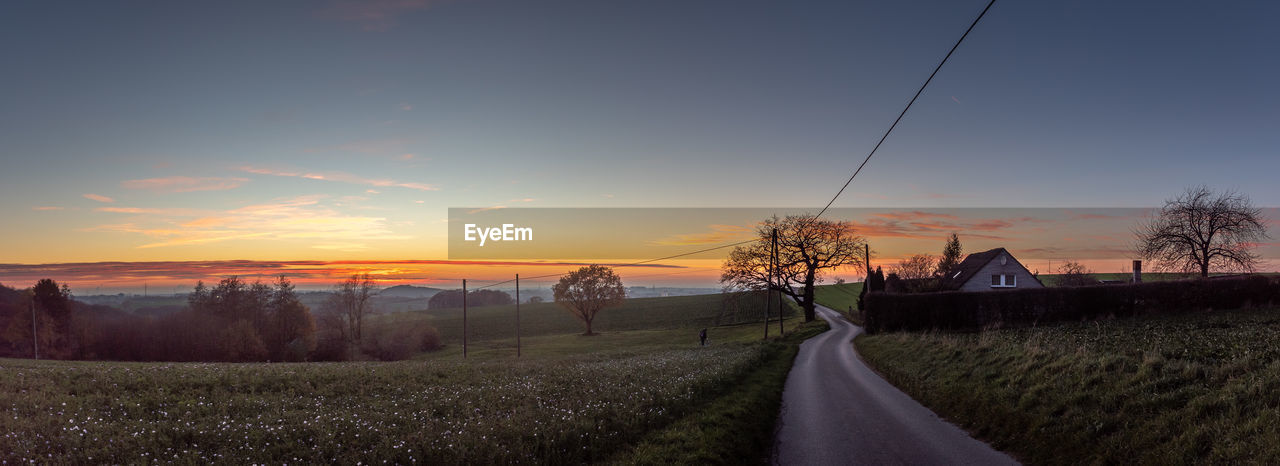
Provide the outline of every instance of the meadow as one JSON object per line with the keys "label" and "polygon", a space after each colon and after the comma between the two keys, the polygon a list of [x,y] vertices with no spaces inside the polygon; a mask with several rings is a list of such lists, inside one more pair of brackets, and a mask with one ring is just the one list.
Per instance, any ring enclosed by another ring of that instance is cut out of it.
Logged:
{"label": "meadow", "polygon": [[815,286],[815,301],[819,304],[840,312],[856,324],[861,324],[858,311],[857,300],[864,284],[860,282]]}
{"label": "meadow", "polygon": [[1029,464],[1119,464],[1280,463],[1280,382],[1280,309],[1266,308],[1230,311],[1212,311],[965,333],[907,332],[858,337],[856,343],[860,354],[891,382],[938,413]]}
{"label": "meadow", "polygon": [[[414,361],[326,363],[142,363],[0,360],[0,415],[5,429],[0,441],[0,463],[27,461],[54,463],[374,463],[527,463],[646,462],[645,458],[677,458],[692,452],[663,439],[692,432],[716,442],[699,442],[696,450],[756,462],[765,459],[786,373],[799,340],[824,328],[819,321],[792,330],[790,338],[763,341],[761,322],[710,328],[711,346],[698,347],[695,329],[714,321],[724,310],[717,306],[691,306],[687,296],[666,307],[661,300],[633,304],[600,336],[584,337],[574,320],[558,327],[538,320],[538,316],[551,318],[552,307],[535,311],[524,357],[514,358],[500,332],[485,333],[495,345],[462,359],[455,344]],[[483,308],[477,330],[484,331],[486,314],[497,323],[504,322],[502,308]],[[426,312],[380,315],[387,326],[399,319],[421,318]]]}

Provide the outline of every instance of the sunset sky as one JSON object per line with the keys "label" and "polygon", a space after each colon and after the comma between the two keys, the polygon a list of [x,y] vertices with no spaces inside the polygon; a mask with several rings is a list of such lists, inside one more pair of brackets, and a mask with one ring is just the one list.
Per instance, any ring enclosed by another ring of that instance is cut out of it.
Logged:
{"label": "sunset sky", "polygon": [[[351,270],[377,270],[395,281],[453,287],[458,278],[481,280],[560,272],[589,257],[544,257],[545,265],[448,261],[449,207],[817,207],[829,200],[986,2],[740,1],[376,0],[365,2],[6,2],[0,6],[0,212],[0,283],[24,286],[35,277],[51,276],[81,289],[132,290],[140,279],[168,287],[232,273],[291,273],[314,282]],[[1192,184],[1245,193],[1260,207],[1280,207],[1280,87],[1280,2],[997,2],[835,206],[925,212],[964,207],[1155,207]],[[1064,258],[1092,260],[1106,273],[1127,258],[1096,254],[1097,249],[1128,247],[1130,238],[1099,239],[1078,246],[1022,234],[1013,252],[1029,264]],[[717,258],[629,269],[639,283],[713,285]],[[884,252],[885,257],[942,250],[933,240]],[[984,234],[960,221],[960,236]]]}

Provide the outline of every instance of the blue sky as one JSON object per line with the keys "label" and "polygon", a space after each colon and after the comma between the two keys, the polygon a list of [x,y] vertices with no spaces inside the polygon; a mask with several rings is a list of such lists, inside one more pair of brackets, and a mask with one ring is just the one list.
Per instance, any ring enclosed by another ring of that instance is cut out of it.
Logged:
{"label": "blue sky", "polygon": [[[0,93],[0,207],[12,221],[1,235],[6,243],[30,246],[0,253],[0,262],[257,259],[442,258],[445,217],[450,206],[820,206],[833,195],[985,2],[977,1],[891,2],[380,0],[369,2],[8,2],[0,7],[0,55],[6,65]],[[1279,4],[1267,2],[1022,2],[998,1],[837,205],[849,207],[1153,206],[1195,183],[1247,193],[1260,206],[1280,206],[1275,177],[1280,168]],[[298,218],[333,228],[280,226]]]}

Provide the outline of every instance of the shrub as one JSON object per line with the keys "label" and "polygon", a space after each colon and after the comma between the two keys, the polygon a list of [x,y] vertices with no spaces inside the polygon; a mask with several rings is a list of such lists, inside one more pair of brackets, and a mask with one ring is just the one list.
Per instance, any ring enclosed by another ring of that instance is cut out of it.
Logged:
{"label": "shrub", "polygon": [[1106,285],[1052,288],[1038,288],[981,292],[948,292],[915,294],[871,293],[866,296],[865,323],[869,332],[932,329],[976,329],[995,324],[1004,325],[1031,324],[1044,321],[1090,320],[1106,317],[1127,316],[1137,313],[1158,313],[1213,309],[1235,309],[1248,306],[1262,306],[1280,302],[1280,280],[1261,276],[1160,282],[1123,285]]}
{"label": "shrub", "polygon": [[362,346],[363,353],[380,360],[389,361],[404,360],[419,352],[435,350],[441,348],[441,340],[438,331],[433,327],[423,324],[418,325],[382,327],[368,334]]}

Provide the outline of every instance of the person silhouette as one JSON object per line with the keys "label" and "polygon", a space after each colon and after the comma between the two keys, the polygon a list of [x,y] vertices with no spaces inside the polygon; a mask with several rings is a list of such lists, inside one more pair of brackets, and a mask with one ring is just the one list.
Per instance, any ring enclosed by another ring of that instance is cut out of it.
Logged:
{"label": "person silhouette", "polygon": [[701,330],[700,335],[700,346],[706,346],[707,332],[707,328],[706,330],[705,328]]}

